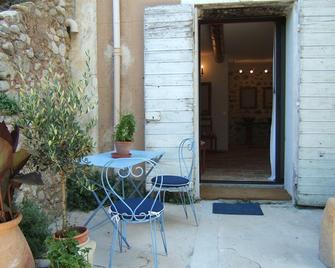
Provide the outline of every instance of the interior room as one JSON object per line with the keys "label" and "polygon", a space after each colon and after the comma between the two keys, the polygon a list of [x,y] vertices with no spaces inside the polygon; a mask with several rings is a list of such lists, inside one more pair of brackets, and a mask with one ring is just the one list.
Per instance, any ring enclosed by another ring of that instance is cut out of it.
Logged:
{"label": "interior room", "polygon": [[275,132],[273,119],[275,113],[272,65],[273,67],[274,35],[275,27],[274,22],[256,22],[211,23],[200,25],[200,70],[199,109],[201,178],[201,182],[270,182],[274,180],[274,161],[269,161],[274,158],[274,140]]}

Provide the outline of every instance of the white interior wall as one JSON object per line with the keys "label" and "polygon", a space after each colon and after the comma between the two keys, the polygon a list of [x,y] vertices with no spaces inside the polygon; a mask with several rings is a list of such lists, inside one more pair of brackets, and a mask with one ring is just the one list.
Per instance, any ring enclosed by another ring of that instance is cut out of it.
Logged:
{"label": "white interior wall", "polygon": [[217,151],[224,151],[228,150],[228,81],[227,58],[223,63],[219,63],[215,62],[213,53],[202,53],[201,58],[201,65],[203,65],[204,70],[204,74],[202,78],[201,77],[201,82],[211,82],[212,92],[211,100],[212,102],[212,109],[213,131],[217,138]]}
{"label": "white interior wall", "polygon": [[294,194],[294,185],[296,178],[297,157],[298,143],[298,115],[297,111],[298,97],[298,91],[299,85],[298,81],[299,67],[298,42],[298,12],[297,3],[295,3],[287,16],[286,25],[286,81],[285,85],[286,89],[285,106],[285,164],[284,168],[285,184],[285,189],[290,193],[293,198]]}

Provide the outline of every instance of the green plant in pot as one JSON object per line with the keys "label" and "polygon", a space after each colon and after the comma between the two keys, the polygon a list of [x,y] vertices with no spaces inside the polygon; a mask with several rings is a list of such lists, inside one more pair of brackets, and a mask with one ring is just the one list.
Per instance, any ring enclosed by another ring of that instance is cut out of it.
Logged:
{"label": "green plant in pot", "polygon": [[53,268],[88,268],[92,267],[88,261],[88,256],[89,248],[82,248],[78,250],[77,243],[73,237],[76,233],[70,232],[68,234],[68,239],[56,240],[51,237],[47,238],[46,243],[48,250],[47,255],[50,262],[50,267]]}
{"label": "green plant in pot", "polygon": [[22,202],[19,205],[19,209],[23,216],[23,218],[19,226],[26,238],[32,252],[37,268],[48,267],[47,253],[46,240],[51,234],[51,230],[49,228],[51,221],[50,217],[43,211],[38,203],[31,199],[24,198]]}
{"label": "green plant in pot", "polygon": [[125,114],[121,116],[120,122],[116,125],[114,135],[114,140],[116,152],[120,157],[126,157],[130,155],[130,150],[133,142],[135,130],[136,130],[136,123],[135,118],[133,114],[129,113],[130,114]]}
{"label": "green plant in pot", "polygon": [[81,168],[79,164],[80,160],[92,151],[93,147],[93,141],[90,135],[91,128],[96,124],[89,112],[95,107],[87,93],[89,85],[89,71],[84,73],[82,79],[78,81],[74,81],[69,77],[65,77],[50,69],[45,71],[45,76],[32,87],[27,87],[19,93],[19,104],[22,112],[18,115],[18,123],[22,128],[22,132],[25,138],[24,146],[30,151],[32,162],[42,170],[52,173],[57,183],[59,182],[61,189],[61,203],[62,219],[60,228],[55,234],[55,238],[62,238],[67,236],[67,232],[75,230],[78,234],[75,238],[81,243],[86,242],[88,233],[87,228],[70,226],[68,221],[67,198],[67,180],[71,179],[70,174],[76,173],[76,170]]}
{"label": "green plant in pot", "polygon": [[20,174],[20,170],[24,167],[30,156],[28,152],[22,149],[17,151],[17,149],[19,138],[19,129],[16,125],[11,133],[4,122],[0,122],[0,127],[0,257],[0,267],[34,267],[34,263],[32,255],[28,245],[18,225],[22,219],[22,215],[15,210],[13,203],[15,187],[16,188],[20,187],[22,183],[37,184],[41,184],[40,174],[35,172],[24,174]]}

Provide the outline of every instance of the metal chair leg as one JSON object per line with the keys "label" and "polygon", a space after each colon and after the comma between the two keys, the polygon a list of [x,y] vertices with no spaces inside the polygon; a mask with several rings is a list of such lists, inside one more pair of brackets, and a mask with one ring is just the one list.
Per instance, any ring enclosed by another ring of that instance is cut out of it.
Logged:
{"label": "metal chair leg", "polygon": [[115,250],[117,237],[119,232],[118,227],[118,223],[116,222],[114,222],[114,226],[112,242],[111,244],[109,258],[109,266],[107,267],[112,268],[113,255]]}
{"label": "metal chair leg", "polygon": [[161,214],[163,215],[161,215],[159,220],[160,222],[160,228],[161,236],[164,248],[165,254],[168,255],[167,246],[165,233],[164,220],[164,213]]}
{"label": "metal chair leg", "polygon": [[123,250],[123,242],[124,242],[129,250],[130,247],[126,239],[126,223],[123,221],[121,221],[120,228],[122,230],[119,230],[118,234],[119,242],[119,246],[121,254]]}
{"label": "metal chair leg", "polygon": [[[127,247],[129,250],[130,248],[130,246],[126,239],[126,236],[119,231],[121,230],[118,230],[118,234],[122,236],[121,237],[123,241]],[[112,223],[115,228],[116,223],[110,218],[109,219]]]}
{"label": "metal chair leg", "polygon": [[191,197],[190,190],[189,188],[187,191],[187,193],[190,204],[194,217],[196,224],[197,227],[199,225],[198,222],[195,209],[193,197]]}
{"label": "metal chair leg", "polygon": [[122,245],[123,229],[123,222],[121,222],[120,225],[120,230],[118,232],[118,236],[119,248],[121,254],[122,252]]}
{"label": "metal chair leg", "polygon": [[156,219],[152,220],[150,220],[151,237],[152,241],[152,251],[154,263],[154,268],[158,268],[157,248],[156,237],[156,231],[157,233],[156,226]]}
{"label": "metal chair leg", "polygon": [[188,215],[187,211],[186,202],[184,194],[184,190],[183,192],[179,192],[180,199],[182,203],[184,211],[186,218],[187,219],[188,219]]}

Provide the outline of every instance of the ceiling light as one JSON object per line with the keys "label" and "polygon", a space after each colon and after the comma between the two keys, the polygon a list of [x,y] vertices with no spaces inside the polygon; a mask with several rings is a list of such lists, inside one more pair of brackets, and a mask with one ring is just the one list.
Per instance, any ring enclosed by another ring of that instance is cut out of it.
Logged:
{"label": "ceiling light", "polygon": [[251,74],[255,73],[254,72],[253,68],[252,70],[251,68],[249,72],[251,73],[249,74]]}
{"label": "ceiling light", "polygon": [[268,69],[265,69],[264,72],[265,73],[267,74],[269,72]]}
{"label": "ceiling light", "polygon": [[239,69],[239,73],[242,74],[243,72],[243,70],[241,69]]}

